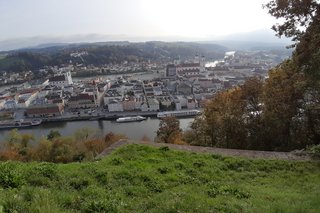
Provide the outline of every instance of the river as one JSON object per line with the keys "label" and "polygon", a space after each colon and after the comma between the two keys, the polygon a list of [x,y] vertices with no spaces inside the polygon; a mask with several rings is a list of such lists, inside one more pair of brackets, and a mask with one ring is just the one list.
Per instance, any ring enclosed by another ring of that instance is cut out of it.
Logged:
{"label": "river", "polygon": [[[37,140],[42,137],[46,137],[51,130],[56,130],[60,132],[64,136],[69,136],[73,135],[76,131],[85,128],[87,128],[99,135],[104,135],[110,132],[122,134],[126,135],[130,139],[137,140],[141,140],[143,136],[147,136],[149,139],[153,140],[156,136],[156,132],[158,129],[160,120],[156,118],[148,118],[147,120],[139,122],[122,123],[118,123],[114,121],[107,120],[91,121],[83,121],[61,122],[45,123],[35,127],[23,129],[19,129],[19,133],[29,133],[34,135]],[[183,118],[179,119],[180,123],[180,129],[186,130],[190,125],[194,118]],[[0,130],[0,141],[5,141],[8,135],[11,130]]]}

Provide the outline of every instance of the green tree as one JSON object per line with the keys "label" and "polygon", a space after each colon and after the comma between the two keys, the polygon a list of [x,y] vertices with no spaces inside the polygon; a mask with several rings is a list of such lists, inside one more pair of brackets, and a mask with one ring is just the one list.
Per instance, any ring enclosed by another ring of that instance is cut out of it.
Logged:
{"label": "green tree", "polygon": [[320,58],[320,54],[319,50],[320,42],[320,0],[273,0],[265,5],[271,15],[284,21],[280,24],[273,25],[273,28],[279,36],[292,37],[296,48],[293,54],[292,59],[293,63],[297,66],[297,72],[303,73],[306,78],[306,84],[305,101],[303,109],[305,118],[307,125],[306,131],[309,133],[307,137],[315,143],[319,143],[320,139]]}

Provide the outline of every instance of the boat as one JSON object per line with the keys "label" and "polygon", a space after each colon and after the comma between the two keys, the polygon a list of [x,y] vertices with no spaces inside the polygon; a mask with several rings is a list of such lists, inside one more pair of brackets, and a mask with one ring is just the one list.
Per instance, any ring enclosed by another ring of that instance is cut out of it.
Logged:
{"label": "boat", "polygon": [[23,128],[41,125],[42,121],[41,119],[27,120],[21,119],[22,120],[14,121],[6,121],[0,122],[0,129],[17,128]]}
{"label": "boat", "polygon": [[157,113],[157,117],[160,118],[168,117],[172,116],[177,117],[191,117],[199,115],[201,112],[198,110],[181,110],[179,111],[171,111],[161,112]]}
{"label": "boat", "polygon": [[127,122],[132,122],[146,120],[146,117],[140,116],[135,116],[131,117],[123,117],[116,119],[116,122],[120,123]]}

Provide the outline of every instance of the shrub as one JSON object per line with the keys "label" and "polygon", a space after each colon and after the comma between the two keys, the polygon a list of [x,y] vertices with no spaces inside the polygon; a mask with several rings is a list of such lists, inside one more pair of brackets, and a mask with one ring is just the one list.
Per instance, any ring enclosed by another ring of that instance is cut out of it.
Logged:
{"label": "shrub", "polygon": [[56,178],[57,176],[56,164],[50,163],[41,163],[34,168],[36,175],[41,175],[41,176],[49,178],[51,180]]}
{"label": "shrub", "polygon": [[89,186],[90,183],[88,179],[76,178],[75,178],[71,180],[69,185],[76,190],[80,190],[85,188]]}
{"label": "shrub", "polygon": [[160,174],[167,174],[169,171],[170,170],[166,167],[161,167],[157,169]]}
{"label": "shrub", "polygon": [[117,157],[116,157],[112,159],[111,162],[112,165],[120,165],[124,163],[122,159]]}
{"label": "shrub", "polygon": [[199,168],[207,165],[206,164],[204,161],[197,161],[193,163],[193,166],[197,168]]}
{"label": "shrub", "polygon": [[163,146],[159,148],[159,150],[164,151],[169,151],[170,150],[168,146]]}
{"label": "shrub", "polygon": [[20,171],[18,171],[16,165],[12,163],[8,162],[0,164],[0,186],[4,188],[18,188],[22,185],[24,184],[24,180],[22,176]]}
{"label": "shrub", "polygon": [[117,206],[115,202],[114,203],[112,199],[111,201],[105,200],[99,200],[97,201],[92,201],[85,206],[83,210],[84,213],[101,213],[110,212],[110,213],[114,212],[118,212],[117,210]]}
{"label": "shrub", "polygon": [[234,188],[230,186],[218,186],[217,184],[213,183],[209,183],[209,188],[207,191],[208,196],[214,198],[220,195],[225,196],[226,196],[230,195],[235,197],[238,199],[248,199],[250,196],[250,194],[246,192],[244,192],[236,188]]}

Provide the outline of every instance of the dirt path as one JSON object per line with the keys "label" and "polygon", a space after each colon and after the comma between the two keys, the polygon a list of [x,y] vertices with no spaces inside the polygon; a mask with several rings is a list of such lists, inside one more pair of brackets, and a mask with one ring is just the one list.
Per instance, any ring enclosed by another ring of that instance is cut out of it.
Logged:
{"label": "dirt path", "polygon": [[155,147],[161,147],[166,146],[171,149],[185,151],[200,153],[204,153],[219,154],[225,156],[235,156],[251,158],[270,159],[293,160],[312,160],[310,156],[304,155],[299,155],[289,152],[281,152],[263,151],[243,150],[231,149],[217,148],[207,147],[195,146],[185,145],[167,144],[161,143],[147,142],[127,140],[120,140],[107,148],[101,153],[96,157],[98,159],[108,155],[112,152],[119,147],[130,144],[136,144],[147,145]]}

